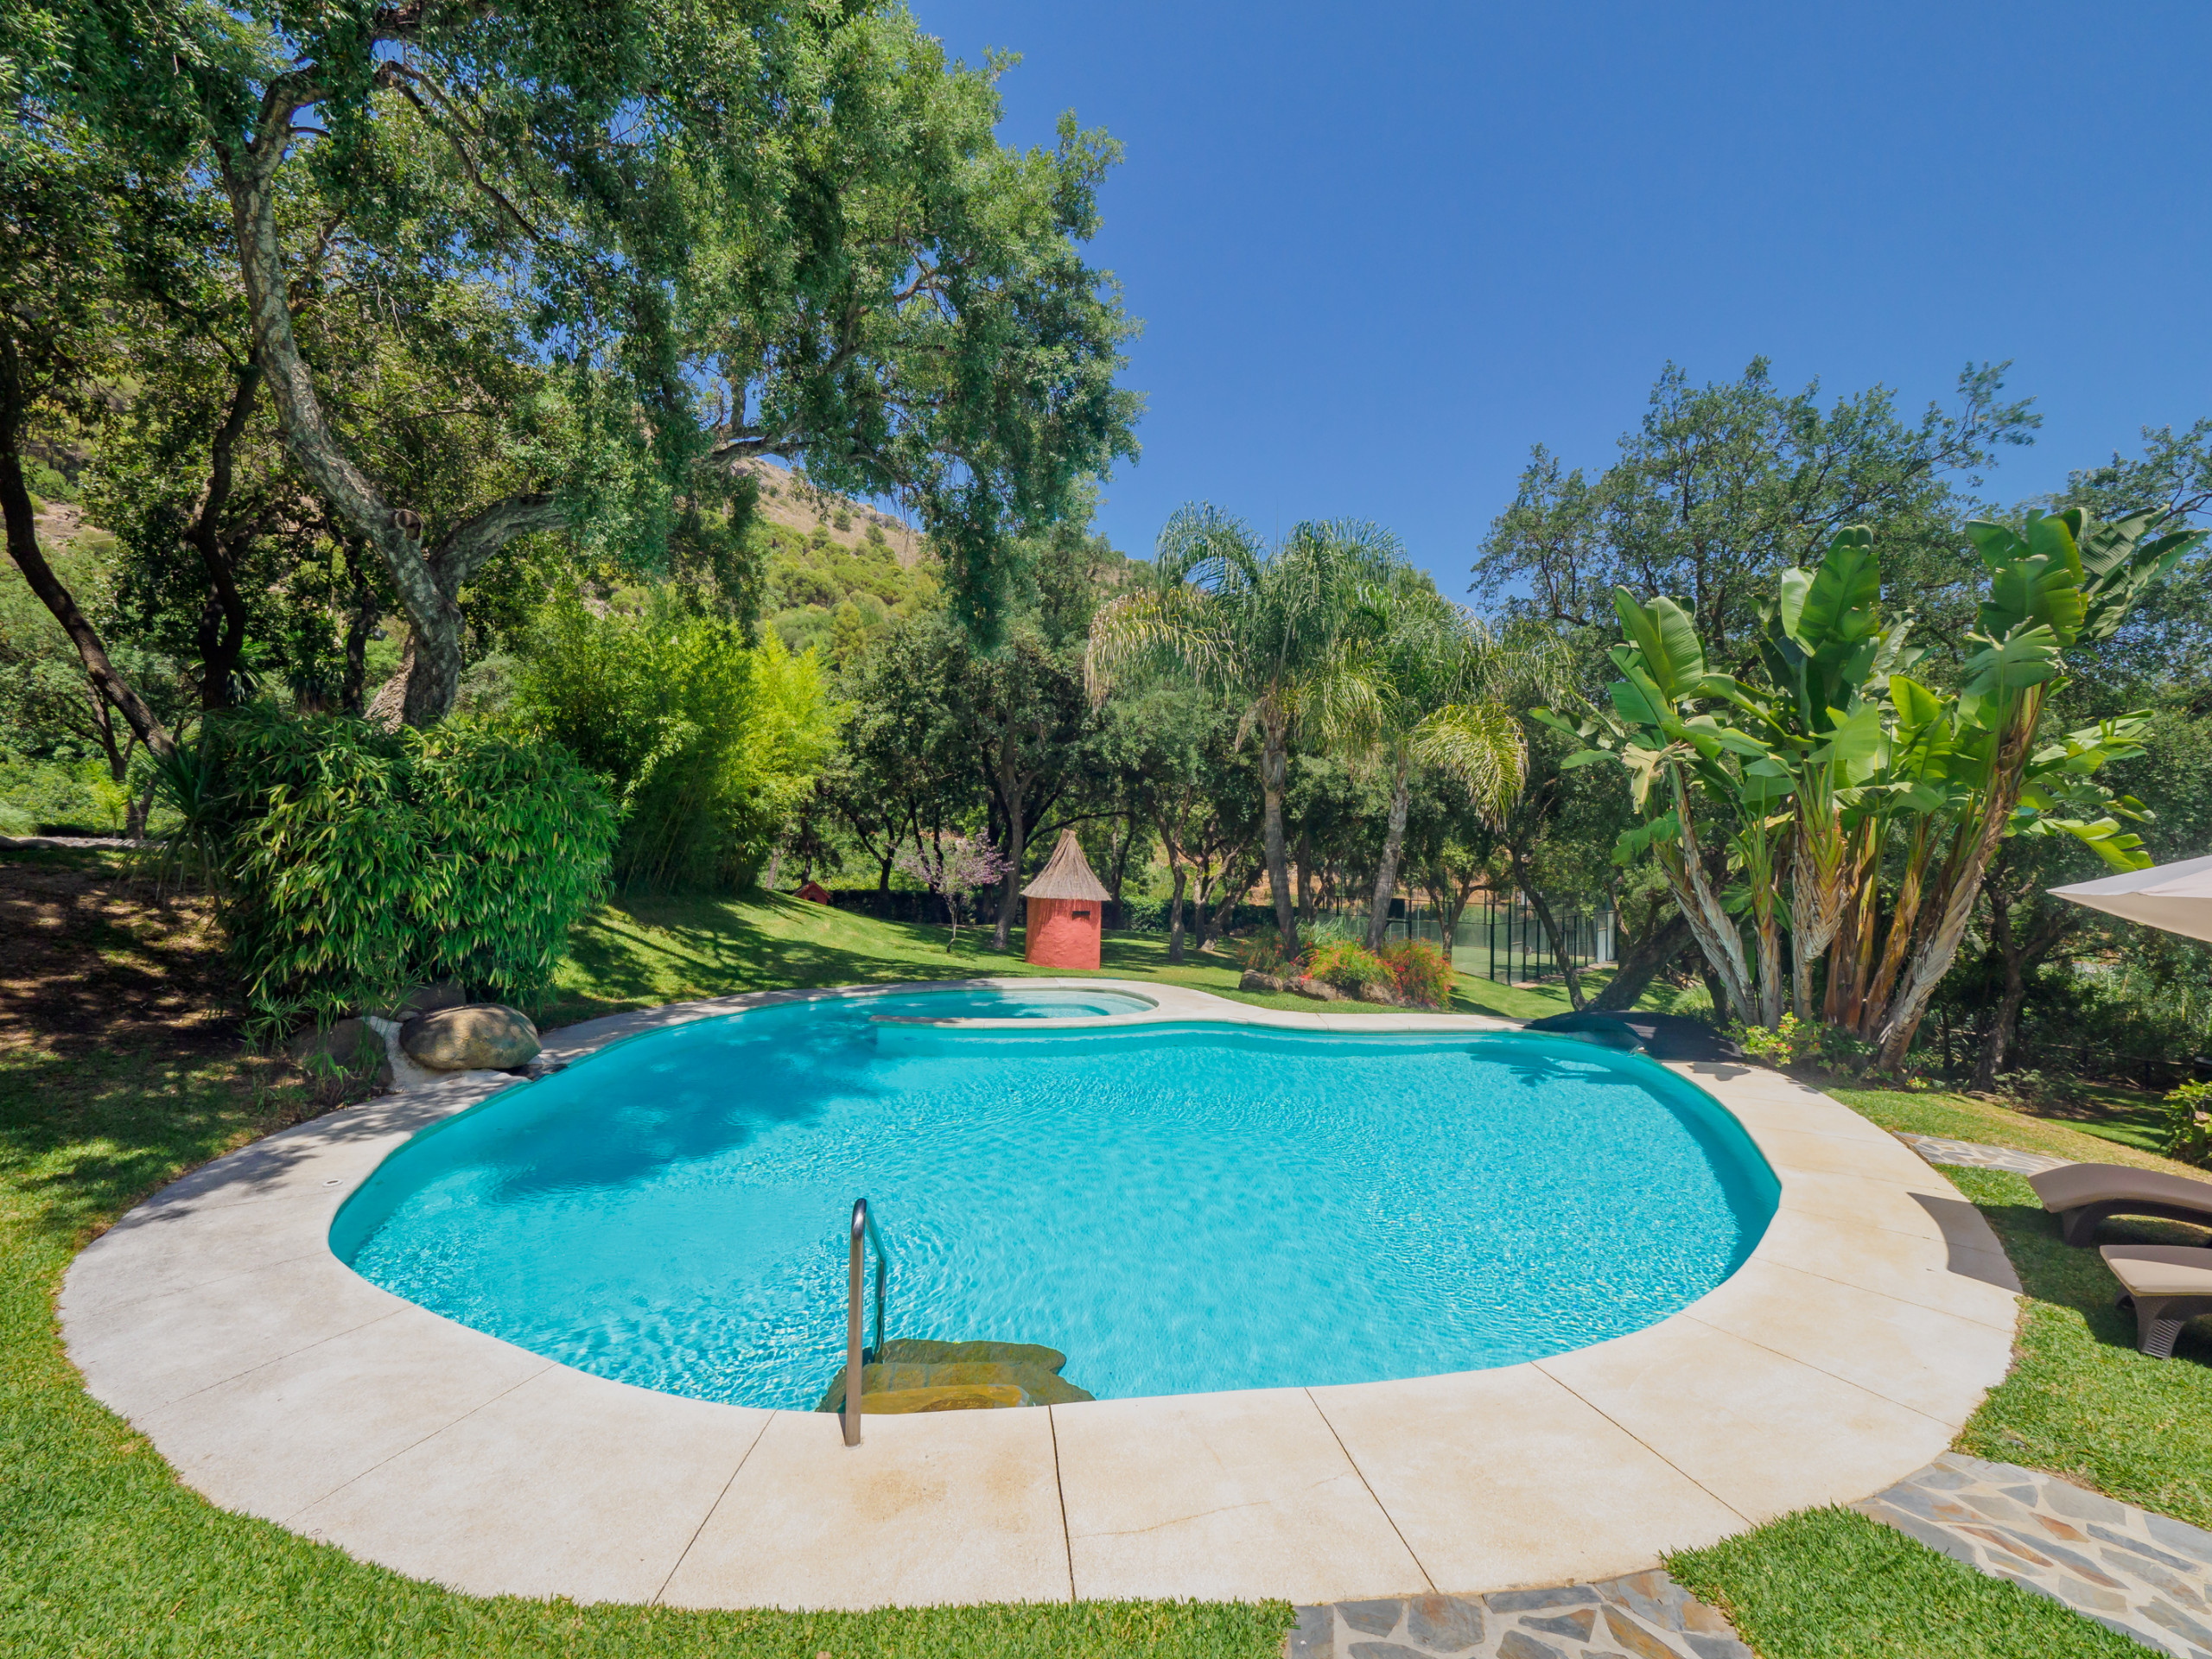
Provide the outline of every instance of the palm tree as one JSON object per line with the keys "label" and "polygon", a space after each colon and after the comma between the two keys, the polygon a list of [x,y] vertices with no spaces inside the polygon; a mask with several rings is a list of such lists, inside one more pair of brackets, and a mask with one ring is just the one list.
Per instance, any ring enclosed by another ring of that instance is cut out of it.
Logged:
{"label": "palm tree", "polygon": [[1160,533],[1153,565],[1133,589],[1103,607],[1093,619],[1085,658],[1086,681],[1094,697],[1103,699],[1116,672],[1141,658],[1166,657],[1241,706],[1236,745],[1256,737],[1263,806],[1263,845],[1279,932],[1286,952],[1297,950],[1296,918],[1286,862],[1282,810],[1290,747],[1296,737],[1360,743],[1375,729],[1379,711],[1372,675],[1362,668],[1357,653],[1367,620],[1361,597],[1383,587],[1400,556],[1394,540],[1376,526],[1340,522],[1300,524],[1272,549],[1263,549],[1247,524],[1211,505],[1198,503],[1178,511]]}
{"label": "palm tree", "polygon": [[1433,770],[1465,790],[1479,817],[1494,825],[1508,812],[1527,774],[1527,746],[1516,709],[1523,704],[1506,700],[1503,691],[1534,671],[1541,680],[1553,677],[1546,664],[1557,653],[1548,635],[1540,640],[1516,639],[1516,651],[1506,652],[1478,617],[1444,599],[1424,574],[1402,566],[1365,599],[1366,637],[1355,651],[1352,671],[1369,680],[1376,712],[1372,741],[1392,786],[1385,838],[1373,893],[1367,941],[1371,950],[1382,944],[1403,844],[1410,792],[1421,770]]}

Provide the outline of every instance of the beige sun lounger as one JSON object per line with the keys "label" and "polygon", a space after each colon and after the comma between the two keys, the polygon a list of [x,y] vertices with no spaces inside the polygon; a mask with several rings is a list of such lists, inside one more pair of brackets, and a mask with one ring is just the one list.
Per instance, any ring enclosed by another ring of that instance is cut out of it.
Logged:
{"label": "beige sun lounger", "polygon": [[2181,1327],[2190,1319],[2212,1311],[2212,1249],[2174,1246],[2108,1245],[2101,1248],[2101,1255],[2127,1292],[2120,1305],[2132,1306],[2139,1321],[2139,1347],[2145,1356],[2170,1358]]}
{"label": "beige sun lounger", "polygon": [[2145,1217],[2177,1220],[2212,1228],[2212,1183],[2120,1165],[2078,1163],[2029,1177],[2030,1182],[2048,1211],[2062,1217],[2064,1241],[2070,1245],[2088,1245],[2098,1222],[2113,1216]]}

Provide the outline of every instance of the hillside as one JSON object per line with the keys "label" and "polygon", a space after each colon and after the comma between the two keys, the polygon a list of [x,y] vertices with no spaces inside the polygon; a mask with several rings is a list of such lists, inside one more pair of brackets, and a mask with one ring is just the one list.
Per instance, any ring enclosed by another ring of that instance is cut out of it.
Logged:
{"label": "hillside", "polygon": [[817,489],[803,476],[773,459],[753,458],[738,463],[738,468],[760,480],[760,492],[755,514],[760,521],[796,531],[801,539],[811,538],[818,530],[833,543],[857,552],[874,545],[887,545],[901,568],[911,568],[925,556],[921,535],[896,516],[845,497]]}

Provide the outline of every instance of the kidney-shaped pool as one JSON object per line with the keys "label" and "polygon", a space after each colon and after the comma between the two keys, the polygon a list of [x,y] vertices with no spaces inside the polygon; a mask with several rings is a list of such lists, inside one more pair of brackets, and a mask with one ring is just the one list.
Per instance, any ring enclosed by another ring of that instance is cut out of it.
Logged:
{"label": "kidney-shaped pool", "polygon": [[1067,1378],[1101,1397],[1360,1382],[1504,1365],[1591,1344],[1656,1323],[1715,1287],[1748,1257],[1777,1206],[1777,1181],[1739,1125],[1708,1097],[1650,1061],[1567,1039],[1509,1033],[1321,1033],[1198,1021],[983,1030],[898,1022],[947,1016],[1068,1019],[1144,1007],[1142,999],[1102,991],[1047,1005],[999,993],[938,993],[787,1002],[637,1037],[423,1132],[390,1158],[339,1212],[331,1247],[365,1278],[434,1312],[588,1372],[676,1394],[767,1407],[810,1408],[842,1361],[849,1205],[865,1194],[890,1254],[888,1335],[1044,1343],[1068,1354]]}

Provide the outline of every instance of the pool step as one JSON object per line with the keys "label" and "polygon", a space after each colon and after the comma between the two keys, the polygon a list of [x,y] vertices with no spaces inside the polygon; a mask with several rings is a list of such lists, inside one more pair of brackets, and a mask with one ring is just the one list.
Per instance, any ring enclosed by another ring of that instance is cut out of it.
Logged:
{"label": "pool step", "polygon": [[[863,1364],[861,1409],[867,1414],[896,1414],[1069,1403],[1090,1401],[1094,1396],[1058,1375],[1067,1361],[1064,1354],[1043,1345],[988,1341],[950,1342],[906,1338],[886,1341],[880,1358]],[[834,1413],[844,1407],[846,1371],[840,1367],[817,1409]]]}

